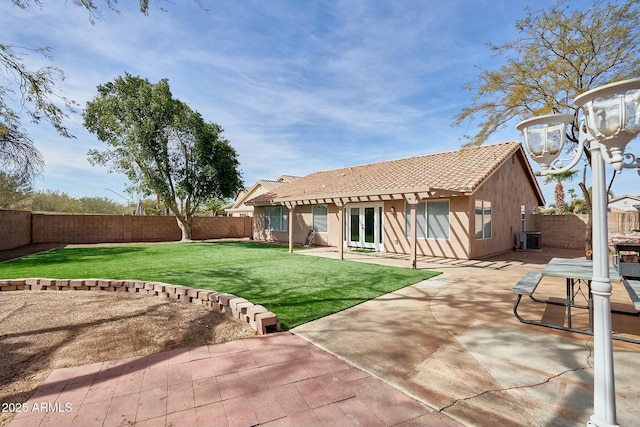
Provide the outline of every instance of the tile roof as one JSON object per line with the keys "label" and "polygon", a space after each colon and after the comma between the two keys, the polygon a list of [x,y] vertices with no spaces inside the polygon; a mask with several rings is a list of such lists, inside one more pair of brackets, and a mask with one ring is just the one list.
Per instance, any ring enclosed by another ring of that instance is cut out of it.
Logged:
{"label": "tile roof", "polygon": [[[315,172],[250,200],[249,203],[258,204],[274,202],[311,200],[332,197],[369,196],[410,192],[423,192],[440,190],[450,192],[471,193],[505,161],[518,151],[524,156],[519,142],[512,141],[431,154]],[[525,158],[526,167],[530,168]]]}
{"label": "tile roof", "polygon": [[288,182],[279,181],[267,180],[260,180],[256,183],[259,184],[264,188],[269,191],[275,190],[275,189],[287,184]]}

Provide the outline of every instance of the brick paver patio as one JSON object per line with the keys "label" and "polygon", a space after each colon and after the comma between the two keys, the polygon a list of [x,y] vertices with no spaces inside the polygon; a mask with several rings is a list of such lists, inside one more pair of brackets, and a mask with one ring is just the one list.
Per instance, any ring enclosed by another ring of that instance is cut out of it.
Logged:
{"label": "brick paver patio", "polygon": [[26,404],[30,411],[17,414],[9,426],[256,426],[375,426],[408,425],[458,426],[455,421],[408,397],[382,381],[288,332],[220,344],[153,354],[148,356],[55,370]]}

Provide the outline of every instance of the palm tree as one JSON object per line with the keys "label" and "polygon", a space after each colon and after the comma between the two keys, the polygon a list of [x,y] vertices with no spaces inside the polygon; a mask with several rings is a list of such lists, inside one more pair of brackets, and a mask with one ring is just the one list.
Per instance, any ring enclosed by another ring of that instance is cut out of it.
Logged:
{"label": "palm tree", "polygon": [[565,196],[564,188],[562,182],[563,181],[572,179],[578,171],[574,170],[552,175],[553,174],[547,175],[556,182],[554,193],[556,206],[555,213],[557,215],[565,215],[565,206],[564,202]]}

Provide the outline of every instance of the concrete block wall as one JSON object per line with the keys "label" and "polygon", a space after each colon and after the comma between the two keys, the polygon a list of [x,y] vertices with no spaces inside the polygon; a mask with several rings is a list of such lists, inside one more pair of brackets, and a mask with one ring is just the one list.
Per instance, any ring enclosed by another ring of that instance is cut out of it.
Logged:
{"label": "concrete block wall", "polygon": [[130,216],[126,216],[130,221],[130,225],[131,233],[128,240],[123,240],[130,242],[157,241],[176,241],[181,239],[181,232],[177,224],[176,218],[172,216]]}
{"label": "concrete block wall", "polygon": [[0,250],[4,250],[26,245],[31,242],[31,212],[21,211],[0,210]]}
{"label": "concrete block wall", "polygon": [[[0,251],[30,244],[47,243],[73,243],[77,244],[176,241],[180,240],[181,232],[174,216],[146,216],[78,214],[18,211],[0,211]],[[193,217],[193,239],[200,240],[223,238],[239,238],[252,237],[251,217]]]}
{"label": "concrete block wall", "polygon": [[281,331],[281,326],[276,314],[268,311],[261,305],[255,305],[243,298],[230,294],[175,285],[159,282],[150,282],[134,280],[117,280],[93,278],[89,279],[61,279],[39,278],[27,278],[23,279],[16,279],[0,280],[0,292],[17,291],[102,291],[137,293],[169,299],[185,303],[191,303],[207,307],[224,313],[228,316],[246,322],[260,335]]}
{"label": "concrete block wall", "polygon": [[585,234],[587,219],[587,214],[583,215],[533,215],[533,225],[529,231],[537,231],[541,232],[541,245],[544,247],[565,248],[584,249]]}
{"label": "concrete block wall", "polygon": [[55,243],[59,242],[68,243],[118,242],[125,242],[124,227],[125,216],[110,215],[70,214],[34,213],[32,215],[32,243]]}
{"label": "concrete block wall", "polygon": [[[572,214],[570,215],[533,215],[533,224],[530,231],[541,231],[542,247],[571,248],[584,249],[585,233],[588,219],[588,215],[584,214]],[[607,216],[609,233],[624,233],[640,227],[639,220],[640,213],[631,211],[626,212],[609,212]]]}
{"label": "concrete block wall", "polygon": [[209,238],[213,235],[218,236],[215,238],[239,238],[252,236],[252,223],[251,217],[227,217],[215,216],[213,217],[194,217],[193,222],[193,238],[197,240],[201,240]]}

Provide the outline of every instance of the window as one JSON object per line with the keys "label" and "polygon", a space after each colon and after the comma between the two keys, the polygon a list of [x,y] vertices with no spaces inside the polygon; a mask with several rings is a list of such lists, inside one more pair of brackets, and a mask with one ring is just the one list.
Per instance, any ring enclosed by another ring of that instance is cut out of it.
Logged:
{"label": "window", "polygon": [[314,232],[321,233],[326,233],[328,230],[328,220],[327,222],[328,214],[328,205],[314,205],[312,209],[313,221],[313,228]]}
{"label": "window", "polygon": [[283,206],[275,206],[271,207],[265,207],[265,230],[280,231],[287,231],[287,220],[288,210]]}
{"label": "window", "polygon": [[492,221],[491,217],[492,213],[491,208],[491,202],[487,201],[475,201],[475,220],[476,240],[489,239],[492,237]]}
{"label": "window", "polygon": [[[449,215],[449,200],[435,200],[418,203],[416,211],[417,215],[416,220],[416,235],[418,238],[441,239],[449,239],[450,228]],[[406,237],[411,237],[411,207],[408,203],[406,206],[406,222],[405,227],[406,233]]]}
{"label": "window", "polygon": [[437,201],[427,201],[427,237],[434,239],[449,239],[449,201],[447,200]]}

